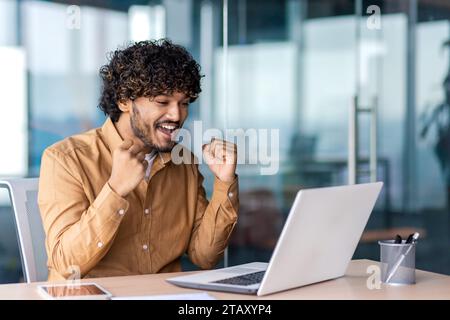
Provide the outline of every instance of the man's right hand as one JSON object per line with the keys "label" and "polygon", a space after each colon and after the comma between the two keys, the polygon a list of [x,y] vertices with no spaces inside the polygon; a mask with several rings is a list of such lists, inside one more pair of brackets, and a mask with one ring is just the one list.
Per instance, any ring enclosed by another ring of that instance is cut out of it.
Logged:
{"label": "man's right hand", "polygon": [[125,140],[117,149],[113,151],[112,160],[112,172],[108,182],[111,188],[122,197],[126,196],[142,181],[145,176],[145,172],[148,165],[147,161],[145,161],[145,153],[142,147],[134,144],[132,140]]}

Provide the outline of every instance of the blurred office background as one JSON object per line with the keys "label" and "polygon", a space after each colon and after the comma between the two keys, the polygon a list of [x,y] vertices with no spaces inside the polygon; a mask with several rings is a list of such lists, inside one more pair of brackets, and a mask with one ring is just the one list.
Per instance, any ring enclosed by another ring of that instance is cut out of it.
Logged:
{"label": "blurred office background", "polygon": [[[113,0],[72,1],[0,0],[0,91],[1,103],[0,130],[0,177],[39,177],[40,157],[46,147],[63,138],[101,125],[106,118],[96,107],[100,91],[98,68],[106,62],[106,53],[131,41],[166,37],[186,47],[200,63],[204,75],[201,98],[190,107],[189,129],[195,120],[203,120],[203,128],[279,129],[280,143],[279,172],[275,175],[260,175],[260,165],[239,165],[241,206],[239,223],[231,239],[226,263],[230,265],[257,260],[268,261],[295,194],[300,188],[337,185],[378,179],[385,182],[385,187],[353,258],[380,259],[377,240],[418,230],[423,234],[417,249],[417,268],[450,274],[450,22],[450,2],[446,0],[182,0],[135,1]],[[0,283],[22,281],[21,265],[12,211],[7,192],[0,189]],[[211,192],[212,176],[202,167],[207,179],[206,188]],[[185,258],[183,264],[188,269],[194,268]]]}

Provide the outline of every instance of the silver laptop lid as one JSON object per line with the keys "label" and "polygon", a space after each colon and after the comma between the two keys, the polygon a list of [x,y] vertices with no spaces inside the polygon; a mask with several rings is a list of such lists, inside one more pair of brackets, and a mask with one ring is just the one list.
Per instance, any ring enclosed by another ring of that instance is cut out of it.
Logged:
{"label": "silver laptop lid", "polygon": [[383,184],[382,182],[364,184],[303,190],[298,192],[271,259],[269,265],[257,294],[263,295],[343,276],[351,259],[374,206]]}

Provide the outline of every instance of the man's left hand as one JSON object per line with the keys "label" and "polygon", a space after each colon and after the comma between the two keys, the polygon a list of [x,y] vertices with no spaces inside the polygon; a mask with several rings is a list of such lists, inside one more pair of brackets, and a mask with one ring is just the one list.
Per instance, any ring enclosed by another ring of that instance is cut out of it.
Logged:
{"label": "man's left hand", "polygon": [[226,182],[232,182],[235,178],[235,173],[237,161],[237,148],[235,144],[219,139],[213,138],[210,144],[203,145],[203,156],[210,169],[215,175],[219,180]]}

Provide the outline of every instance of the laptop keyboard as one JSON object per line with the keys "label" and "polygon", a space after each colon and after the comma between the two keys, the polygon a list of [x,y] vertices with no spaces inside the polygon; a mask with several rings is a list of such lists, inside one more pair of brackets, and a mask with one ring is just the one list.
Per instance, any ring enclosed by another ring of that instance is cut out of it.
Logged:
{"label": "laptop keyboard", "polygon": [[220,280],[216,281],[211,282],[213,283],[217,283],[226,284],[237,285],[246,286],[256,284],[261,282],[263,278],[265,271],[261,271],[248,274],[233,277]]}

